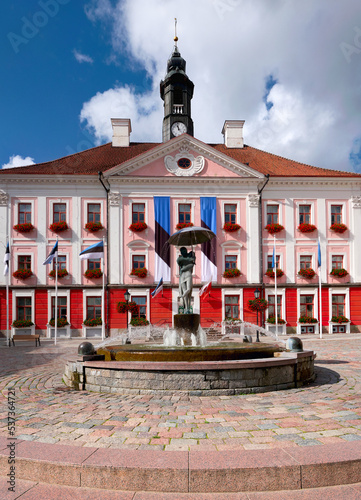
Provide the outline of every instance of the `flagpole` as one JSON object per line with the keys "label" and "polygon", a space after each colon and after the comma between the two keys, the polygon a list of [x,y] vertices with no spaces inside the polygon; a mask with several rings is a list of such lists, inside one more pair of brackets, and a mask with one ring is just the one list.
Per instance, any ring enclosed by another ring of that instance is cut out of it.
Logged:
{"label": "flagpole", "polygon": [[[54,326],[55,324],[54,341],[54,345],[56,345],[57,341],[57,329],[58,303],[58,251],[56,252],[55,261],[55,312],[54,317],[55,315],[55,321]],[[58,236],[56,242],[58,243]]]}
{"label": "flagpole", "polygon": [[10,258],[9,261],[7,261],[9,268],[8,266],[8,270],[6,278],[6,305],[7,303],[6,310],[6,321],[7,339],[7,343],[9,347],[10,345],[10,337],[9,318],[9,284],[10,264]]}
{"label": "flagpole", "polygon": [[275,234],[274,237],[274,265],[275,285],[275,317],[276,335],[276,339],[278,339],[278,306],[277,287],[277,266],[276,249],[276,245]]}
{"label": "flagpole", "polygon": [[320,312],[320,339],[322,339],[322,296],[321,277],[321,253],[320,242],[320,238],[318,238],[318,265],[319,285],[319,292]]}
{"label": "flagpole", "polygon": [[103,258],[102,256],[103,261],[103,265],[102,286],[102,299],[101,306],[102,326],[102,340],[106,339],[105,338],[105,303],[104,305],[105,297],[105,239],[103,235]]}

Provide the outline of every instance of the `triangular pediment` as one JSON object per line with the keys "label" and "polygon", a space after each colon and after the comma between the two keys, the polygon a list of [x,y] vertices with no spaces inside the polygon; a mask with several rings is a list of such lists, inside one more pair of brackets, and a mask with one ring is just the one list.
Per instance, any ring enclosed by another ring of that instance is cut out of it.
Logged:
{"label": "triangular pediment", "polygon": [[[189,135],[184,134],[165,143],[160,144],[149,150],[123,163],[112,168],[105,173],[105,176],[113,178],[126,176],[131,177],[195,177],[244,178],[263,179],[264,175],[244,164]],[[188,158],[190,160],[181,167],[179,167],[180,161]]]}

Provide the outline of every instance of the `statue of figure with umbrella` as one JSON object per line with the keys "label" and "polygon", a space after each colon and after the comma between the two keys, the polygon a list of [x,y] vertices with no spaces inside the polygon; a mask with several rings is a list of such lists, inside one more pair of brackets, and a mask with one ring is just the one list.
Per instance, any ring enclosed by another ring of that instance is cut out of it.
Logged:
{"label": "statue of figure with umbrella", "polygon": [[193,268],[195,264],[195,255],[194,251],[188,252],[186,247],[180,247],[180,254],[177,260],[177,263],[179,267],[179,296],[183,305],[183,309],[185,314],[191,314],[191,300],[193,284],[193,277],[192,279]]}

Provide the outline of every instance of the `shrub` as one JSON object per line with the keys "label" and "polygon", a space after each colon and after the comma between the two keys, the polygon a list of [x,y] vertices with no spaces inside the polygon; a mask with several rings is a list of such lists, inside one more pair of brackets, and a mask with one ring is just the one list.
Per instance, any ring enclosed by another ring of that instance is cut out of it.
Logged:
{"label": "shrub", "polygon": [[[57,318],[57,327],[64,327],[69,324],[66,318]],[[53,318],[52,317],[49,321],[49,325],[53,327],[55,326],[55,319]]]}
{"label": "shrub", "polygon": [[331,322],[336,323],[348,323],[350,320],[344,316],[342,315],[338,316],[332,316],[331,321]]}
{"label": "shrub", "polygon": [[135,222],[137,223],[132,223],[129,227],[130,230],[134,232],[140,232],[146,229],[147,228],[147,224],[144,222]]}
{"label": "shrub", "polygon": [[270,234],[274,234],[279,232],[283,230],[284,228],[283,226],[277,223],[272,223],[274,224],[268,224],[265,228]]}
{"label": "shrub", "polygon": [[[269,268],[265,274],[266,275],[271,278],[275,278],[274,270],[270,268]],[[284,275],[284,272],[280,269],[277,268],[276,271],[276,275],[278,279]]]}
{"label": "shrub", "polygon": [[68,229],[68,226],[66,222],[57,222],[52,224],[51,224],[49,229],[54,232],[57,233],[64,231]]}
{"label": "shrub", "polygon": [[241,274],[240,270],[236,268],[232,269],[226,269],[223,274],[223,277],[226,278],[232,278],[239,277]]}
{"label": "shrub", "polygon": [[223,229],[224,231],[229,232],[234,232],[242,228],[241,227],[241,226],[235,223],[232,223],[228,222],[224,224]]}
{"label": "shrub", "polygon": [[[271,316],[265,321],[270,324],[274,324],[276,323],[276,319],[275,316]],[[277,319],[277,323],[280,325],[282,325],[286,323],[286,321],[279,317]]]}
{"label": "shrub", "polygon": [[135,326],[145,326],[149,325],[149,321],[145,318],[141,317],[135,317],[131,319],[130,324],[130,325]]}
{"label": "shrub", "polygon": [[83,323],[86,326],[93,327],[97,326],[102,325],[102,319],[100,318],[94,318],[92,319],[85,319]]}
{"label": "shrub", "polygon": [[248,303],[249,307],[251,311],[264,311],[268,306],[268,301],[262,298],[257,298],[259,299],[249,300]]}
{"label": "shrub", "polygon": [[13,277],[17,278],[18,279],[22,279],[24,280],[32,276],[33,274],[31,270],[29,269],[20,269],[14,272],[13,273]]}
{"label": "shrub", "polygon": [[331,230],[337,233],[343,233],[348,229],[346,225],[341,223],[335,223],[330,226],[330,230]]}
{"label": "shrub", "polygon": [[147,275],[147,270],[144,266],[144,268],[139,268],[135,269],[133,268],[130,274],[130,275],[139,277],[140,278],[145,278]]}
{"label": "shrub", "polygon": [[302,223],[298,226],[298,230],[301,232],[305,233],[309,233],[314,231],[318,228],[316,226],[311,224],[306,223]]}
{"label": "shrub", "polygon": [[103,273],[101,269],[89,269],[85,271],[84,276],[89,279],[99,278],[102,277]]}
{"label": "shrub", "polygon": [[103,225],[99,222],[89,222],[85,224],[85,229],[90,232],[94,232],[93,233],[103,229]]}
{"label": "shrub", "polygon": [[298,275],[306,279],[311,279],[316,275],[315,271],[311,268],[307,268],[309,269],[300,269],[298,273]]}
{"label": "shrub", "polygon": [[31,326],[34,324],[31,320],[14,320],[12,324],[13,327],[18,328],[30,327]]}
{"label": "shrub", "polygon": [[340,269],[332,269],[330,273],[330,275],[337,277],[343,277],[347,275],[348,275],[348,271],[342,268]]}
{"label": "shrub", "polygon": [[23,224],[18,224],[13,226],[13,229],[17,231],[18,232],[24,233],[32,231],[34,228],[34,226],[30,223],[21,223]]}
{"label": "shrub", "polygon": [[179,230],[180,230],[187,227],[192,227],[193,225],[193,223],[189,222],[182,222],[184,223],[179,223],[176,225],[176,229]]}
{"label": "shrub", "polygon": [[309,316],[302,316],[299,318],[299,322],[302,323],[317,323],[317,319]]}
{"label": "shrub", "polygon": [[[62,278],[68,275],[68,271],[65,269],[58,269],[58,278]],[[56,274],[56,272],[55,270],[51,270],[49,273],[49,277],[51,277],[55,278]]]}

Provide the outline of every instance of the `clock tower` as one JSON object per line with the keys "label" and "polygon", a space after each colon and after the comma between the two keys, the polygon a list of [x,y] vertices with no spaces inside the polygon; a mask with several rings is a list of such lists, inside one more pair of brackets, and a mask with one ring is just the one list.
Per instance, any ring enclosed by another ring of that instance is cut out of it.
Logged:
{"label": "clock tower", "polygon": [[160,84],[160,93],[161,97],[164,102],[164,114],[162,136],[163,143],[181,134],[186,133],[193,136],[193,122],[191,118],[191,100],[193,96],[194,84],[186,74],[186,62],[181,56],[177,46],[178,36],[174,37],[175,44],[173,52],[167,63],[167,73],[164,79]]}

